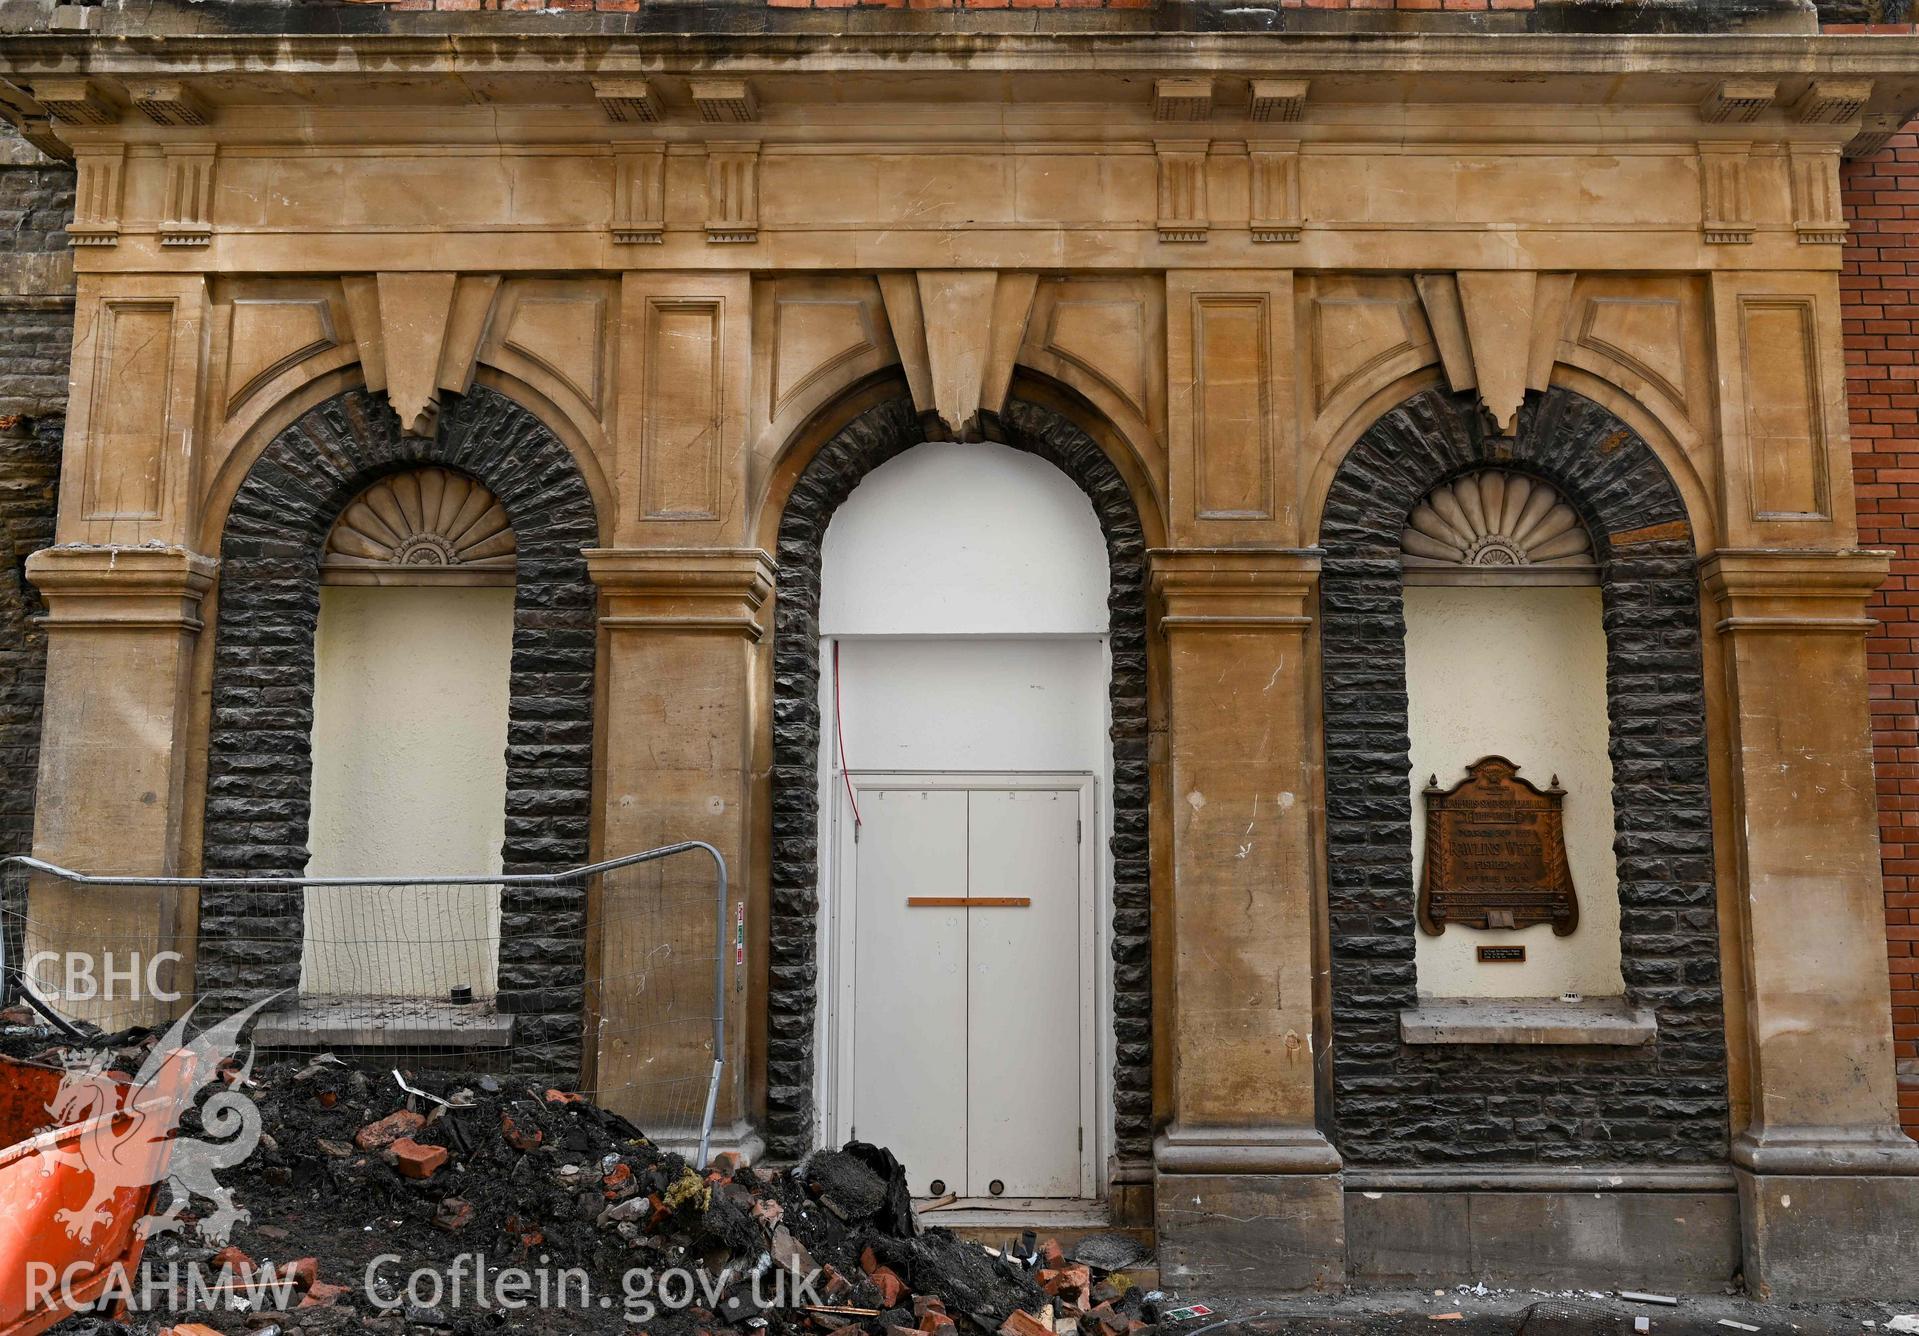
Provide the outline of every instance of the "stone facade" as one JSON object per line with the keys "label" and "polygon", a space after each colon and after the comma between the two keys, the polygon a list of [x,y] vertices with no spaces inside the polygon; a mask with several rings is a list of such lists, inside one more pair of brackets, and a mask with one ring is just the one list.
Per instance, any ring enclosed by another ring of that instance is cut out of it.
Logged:
{"label": "stone facade", "polygon": [[45,653],[44,637],[34,620],[43,609],[36,590],[25,578],[26,555],[52,540],[73,309],[65,227],[71,215],[74,174],[71,167],[38,151],[8,127],[0,126],[0,234],[5,236],[5,255],[0,257],[0,560],[6,563],[0,575],[0,847],[10,852],[31,848]]}
{"label": "stone facade", "polygon": [[[818,620],[821,544],[833,513],[866,474],[927,436],[908,398],[871,408],[827,442],[808,462],[780,518],[774,657],[772,839],[767,1138],[774,1154],[797,1159],[806,1152],[814,1120],[816,972],[820,874],[817,763],[820,745]],[[1067,474],[1091,499],[1108,547],[1111,742],[1113,751],[1112,923],[1115,1156],[1133,1166],[1151,1165],[1153,1068],[1149,803],[1147,773],[1147,686],[1144,540],[1137,510],[1125,483],[1098,445],[1060,414],[1016,400],[1008,404],[995,433],[1003,442],[1046,459]]]}
{"label": "stone facade", "polygon": [[[920,437],[1021,444],[1076,478],[1102,520],[1112,564],[1116,823],[1112,1125],[1093,1128],[1115,1219],[1156,1227],[1170,1285],[1325,1285],[1393,1271],[1393,1221],[1451,1221],[1416,1267],[1448,1275],[1523,1219],[1541,1257],[1572,1258],[1604,1228],[1645,1276],[1706,1275],[1734,1256],[1761,1293],[1896,1283],[1901,1221],[1919,1207],[1919,1153],[1899,1132],[1865,644],[1876,492],[1854,489],[1842,343],[1840,163],[1919,107],[1919,40],[1818,35],[1804,5],[1543,5],[1462,13],[1189,4],[925,12],[710,3],[525,13],[411,5],[193,6],[160,3],[31,9],[0,43],[0,108],[28,137],[77,163],[76,294],[58,539],[27,566],[47,610],[46,726],[33,847],[67,865],[141,872],[290,871],[301,865],[315,560],[330,518],[372,476],[414,458],[470,469],[512,509],[520,551],[507,863],[537,868],[697,838],[726,856],[739,892],[718,1120],[724,1141],[802,1151],[819,1099],[811,954],[818,901],[815,586],[823,525],[861,472]],[[1391,1031],[1413,997],[1395,536],[1423,488],[1480,459],[1517,460],[1564,488],[1602,541],[1626,987],[1661,1020],[1657,1042],[1631,1055],[1521,1043],[1411,1055]],[[584,995],[634,962],[561,956],[577,903],[509,905],[507,974],[541,1065],[569,1064]],[[220,897],[126,896],[100,928],[197,946],[200,988],[245,991],[288,979],[296,918],[278,952],[237,954]],[[577,1053],[584,1082],[629,1091],[655,1058],[600,1038]],[[1640,1229],[1679,1193],[1700,1237],[1673,1262],[1670,1232]],[[705,1033],[665,1057],[710,1066]],[[75,903],[50,887],[35,912],[55,921]]]}
{"label": "stone facade", "polygon": [[[1489,437],[1472,404],[1427,391],[1387,413],[1346,455],[1327,501],[1322,599],[1336,1143],[1351,1166],[1481,1163],[1596,1164],[1702,1163],[1723,1159],[1727,1142],[1725,1058],[1695,567],[1683,502],[1651,450],[1614,416],[1576,394],[1557,390],[1526,404],[1515,441]],[[1629,1002],[1653,1008],[1660,1029],[1654,1042],[1636,1049],[1543,1047],[1518,1053],[1470,1045],[1410,1047],[1399,1040],[1399,1014],[1415,1004],[1405,670],[1399,543],[1406,515],[1434,485],[1474,463],[1496,462],[1542,475],[1582,512],[1601,546],[1624,975]]]}
{"label": "stone facade", "polygon": [[[447,405],[433,438],[403,436],[388,405],[351,390],[309,411],[270,443],[233,500],[224,531],[207,777],[205,871],[214,876],[299,876],[306,870],[313,713],[313,646],[319,611],[320,556],[329,530],[349,501],[381,474],[427,462],[458,469],[480,480],[508,510],[518,548],[509,710],[504,871],[511,873],[564,871],[588,861],[596,602],[581,551],[594,545],[598,527],[591,499],[566,449],[536,419],[502,395],[479,388]],[[529,1071],[566,1072],[579,1066],[587,928],[586,887],[511,887],[502,894],[499,1008],[516,1016],[514,1062]],[[196,984],[220,1005],[297,986],[301,935],[300,897],[244,889],[206,892],[200,898]]]}

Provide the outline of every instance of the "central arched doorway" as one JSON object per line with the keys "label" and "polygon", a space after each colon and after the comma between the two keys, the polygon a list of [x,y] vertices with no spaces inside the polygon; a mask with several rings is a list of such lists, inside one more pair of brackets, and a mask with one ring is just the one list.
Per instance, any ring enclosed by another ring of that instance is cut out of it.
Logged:
{"label": "central arched doorway", "polygon": [[1106,842],[1111,784],[1107,565],[1104,538],[1085,495],[1047,462],[998,444],[923,443],[869,473],[832,518],[823,543],[820,620],[823,697],[821,836],[824,866],[829,1145],[854,1136],[890,1146],[903,1159],[915,1193],[981,1199],[1094,1197],[1102,1016],[1111,1009],[1098,949],[1109,914]]}
{"label": "central arched doorway", "polygon": [[[1151,1176],[1153,1066],[1147,657],[1142,512],[1120,464],[1085,430],[1053,408],[1014,398],[995,422],[995,445],[935,445],[883,476],[887,463],[923,449],[927,439],[909,400],[885,400],[851,418],[806,459],[780,506],[772,691],[772,850],[765,1128],[770,1153],[794,1159],[839,1134],[881,1135],[845,1101],[839,1022],[854,1017],[837,992],[836,837],[843,768],[862,781],[919,767],[960,771],[944,779],[960,787],[984,776],[1005,778],[1030,767],[1067,805],[1086,804],[1072,833],[1093,897],[1093,922],[1056,946],[1048,932],[1031,932],[1048,968],[1066,959],[1082,1004],[1091,1004],[1095,1035],[1083,1039],[1082,1016],[1023,1015],[1020,1024],[1043,1035],[1067,1027],[1065,1071],[1081,1074],[1081,1096],[1050,1153],[1062,1163],[1070,1140],[1078,1181],[1043,1189],[1074,1196],[1127,1192]],[[990,713],[1007,676],[981,661],[1012,654],[989,641],[1018,640],[1030,695],[1072,696],[1071,753],[1042,755],[1038,731],[1011,727],[1013,706],[997,711],[996,734],[1022,745],[989,757],[956,702],[941,702],[947,736],[920,739],[918,756],[904,758],[883,733],[857,739],[855,718],[875,677],[888,684],[897,710],[924,712],[911,684],[920,679],[973,683],[982,697],[967,707]],[[888,631],[861,630],[834,606],[840,581],[824,575],[829,524],[869,478],[878,531],[907,537],[913,557],[835,561],[880,588],[861,602],[894,609]],[[1064,576],[1057,552],[999,564],[997,595],[982,597],[990,554],[1008,540],[1001,523],[1036,514],[1039,526],[1080,535]],[[945,469],[965,463],[1016,488],[1015,503],[959,493]],[[915,1190],[966,1190],[972,1168],[919,1172],[908,1154]],[[847,727],[848,766],[839,766],[831,654],[839,644]],[[1009,1203],[1030,1179],[1011,1169],[981,1176],[988,1195],[996,1177]],[[894,491],[920,494],[924,503],[882,504]],[[920,1006],[909,988],[894,1009],[903,1015]],[[1039,898],[1005,886],[984,898]],[[1017,1116],[1023,1095],[1007,1091],[1004,1112]]]}

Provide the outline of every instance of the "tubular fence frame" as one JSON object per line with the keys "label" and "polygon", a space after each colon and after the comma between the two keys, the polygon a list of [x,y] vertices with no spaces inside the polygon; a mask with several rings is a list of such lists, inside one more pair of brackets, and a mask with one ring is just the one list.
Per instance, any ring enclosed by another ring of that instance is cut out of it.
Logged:
{"label": "tubular fence frame", "polygon": [[[0,872],[15,866],[58,877],[74,885],[103,887],[224,888],[387,888],[469,886],[495,887],[572,885],[606,873],[695,851],[704,851],[715,862],[716,879],[712,1033],[714,1056],[701,1123],[696,1169],[705,1169],[725,1052],[726,944],[728,932],[729,874],[725,857],[715,846],[703,841],[686,841],[552,873],[483,875],[375,877],[194,877],[84,874],[28,855],[0,856]],[[24,993],[32,993],[24,969],[9,966],[4,933],[0,935],[0,984],[13,975]],[[46,1014],[46,1007],[36,999],[36,1008]]]}

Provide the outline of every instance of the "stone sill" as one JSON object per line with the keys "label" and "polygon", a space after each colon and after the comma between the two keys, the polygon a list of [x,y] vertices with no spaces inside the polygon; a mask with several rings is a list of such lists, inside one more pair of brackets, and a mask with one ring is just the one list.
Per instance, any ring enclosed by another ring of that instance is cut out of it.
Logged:
{"label": "stone sill", "polygon": [[459,1005],[436,999],[362,998],[306,998],[294,1009],[263,1014],[257,1021],[251,1038],[258,1047],[304,1049],[322,1047],[387,1048],[414,1047],[480,1050],[504,1048],[512,1044],[513,1016],[500,1014],[487,1003]]}
{"label": "stone sill", "polygon": [[1409,1045],[1573,1045],[1640,1046],[1651,1042],[1657,1035],[1657,1021],[1651,1009],[1633,1007],[1622,998],[1601,998],[1570,1002],[1553,999],[1422,999],[1416,1007],[1400,1012],[1401,1039]]}

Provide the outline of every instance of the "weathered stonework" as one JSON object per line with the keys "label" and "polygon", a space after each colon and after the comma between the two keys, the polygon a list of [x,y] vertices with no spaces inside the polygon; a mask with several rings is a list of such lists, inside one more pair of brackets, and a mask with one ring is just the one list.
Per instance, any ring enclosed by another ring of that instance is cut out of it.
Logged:
{"label": "weathered stonework", "polygon": [[[1327,503],[1321,588],[1334,1048],[1335,1140],[1350,1166],[1479,1162],[1562,1164],[1701,1162],[1724,1159],[1729,1135],[1696,568],[1682,501],[1650,447],[1614,416],[1576,393],[1557,389],[1527,400],[1516,439],[1490,435],[1471,402],[1431,390],[1399,405],[1361,437],[1342,464]],[[1658,1014],[1659,1036],[1639,1049],[1409,1047],[1399,1039],[1399,1012],[1415,1003],[1414,879],[1399,538],[1408,513],[1435,484],[1474,466],[1493,462],[1549,480],[1583,516],[1600,549],[1624,975],[1629,1000]]]}
{"label": "weathered stonework", "polygon": [[[817,991],[819,678],[818,625],[822,542],[833,514],[868,472],[927,438],[910,402],[895,399],[867,411],[828,441],[806,466],[787,501],[780,523],[774,649],[774,738],[772,903],[770,937],[767,1142],[774,1155],[793,1158],[811,1149]],[[1150,1163],[1152,1130],[1152,989],[1150,951],[1144,541],[1137,509],[1122,477],[1096,443],[1067,418],[1015,399],[998,419],[1003,442],[1053,463],[1088,495],[1106,540],[1110,572],[1111,736],[1113,751],[1113,925],[1116,1153],[1121,1162]]]}
{"label": "weathered stonework", "polygon": [[[404,437],[384,397],[350,390],[309,411],[270,443],[237,492],[225,526],[219,589],[205,827],[207,875],[296,875],[304,870],[310,803],[314,636],[319,612],[319,561],[326,534],[347,502],[381,474],[428,462],[468,472],[492,490],[509,513],[518,546],[507,760],[505,871],[513,873],[553,872],[587,860],[597,599],[580,552],[597,541],[593,501],[569,452],[534,416],[502,394],[481,388],[446,403],[435,439]],[[526,1070],[571,1071],[578,1067],[586,923],[584,887],[510,888],[503,894],[498,1007],[517,1014],[515,1064]],[[198,987],[229,998],[297,985],[301,953],[301,906],[295,895],[274,906],[258,891],[204,893],[200,905]]]}
{"label": "weathered stonework", "polygon": [[0,853],[24,852],[31,848],[46,654],[45,634],[35,620],[45,606],[23,571],[28,553],[52,541],[72,332],[72,283],[64,229],[73,212],[73,168],[44,155],[0,124],[0,339]]}

